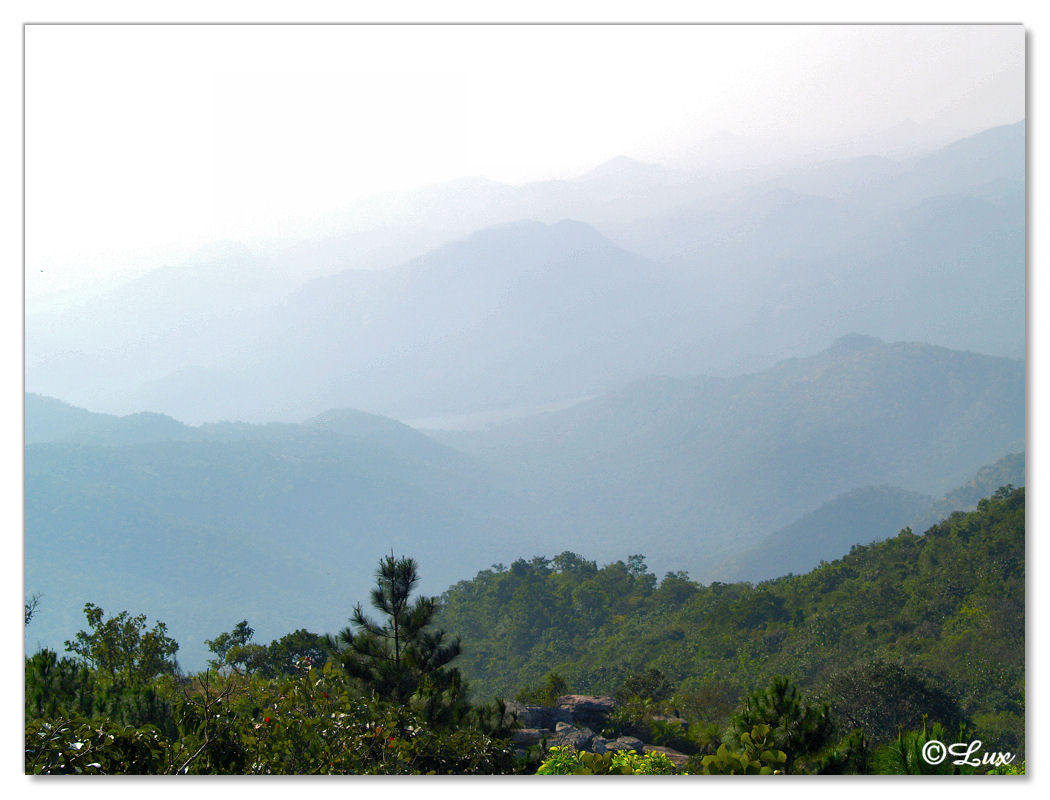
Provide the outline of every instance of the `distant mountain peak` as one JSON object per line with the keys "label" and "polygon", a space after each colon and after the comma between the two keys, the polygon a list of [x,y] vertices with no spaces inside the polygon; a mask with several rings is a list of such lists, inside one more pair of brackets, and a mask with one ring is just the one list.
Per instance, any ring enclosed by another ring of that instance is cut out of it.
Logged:
{"label": "distant mountain peak", "polygon": [[86,441],[120,443],[167,441],[194,437],[195,431],[181,422],[167,415],[154,412],[140,412],[123,416],[92,412],[55,398],[34,393],[25,393],[25,434],[27,443],[51,441]]}
{"label": "distant mountain peak", "polygon": [[362,431],[371,433],[382,430],[391,431],[409,431],[414,433],[413,429],[397,420],[350,408],[332,408],[305,421],[304,425],[324,427],[335,431],[350,432],[359,435]]}
{"label": "distant mountain peak", "polygon": [[590,224],[569,218],[564,218],[548,226],[550,228],[555,231],[586,235],[604,239],[600,232]]}
{"label": "distant mountain peak", "polygon": [[944,149],[971,143],[992,143],[997,144],[1007,138],[1023,138],[1026,133],[1026,118],[1018,121],[981,130],[967,136],[961,137],[946,145]]}
{"label": "distant mountain peak", "polygon": [[612,180],[645,180],[655,182],[673,181],[682,178],[684,173],[663,165],[641,161],[624,155],[619,155],[595,167],[576,178],[577,181]]}

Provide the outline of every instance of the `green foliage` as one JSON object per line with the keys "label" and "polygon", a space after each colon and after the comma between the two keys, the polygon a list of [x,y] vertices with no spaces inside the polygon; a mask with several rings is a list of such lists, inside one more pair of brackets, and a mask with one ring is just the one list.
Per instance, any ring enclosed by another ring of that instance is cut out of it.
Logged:
{"label": "green foliage", "polygon": [[611,767],[626,766],[631,770],[632,774],[653,775],[688,774],[683,770],[679,769],[664,753],[656,752],[651,752],[640,755],[632,751],[619,751],[613,755]]}
{"label": "green foliage", "polygon": [[[602,673],[598,686],[589,674],[591,665],[621,661],[624,653],[637,653],[641,641],[649,641],[651,633],[609,649],[620,655],[596,654],[581,670],[578,649],[604,630],[618,630],[637,615],[647,616],[661,590],[639,556],[601,568],[574,553],[564,552],[552,558],[517,559],[507,570],[484,570],[472,581],[459,582],[443,595],[439,623],[454,634],[470,636],[471,648],[460,660],[483,696],[513,696],[520,687],[541,685],[552,668],[570,684],[610,695],[631,671],[642,672],[650,665],[648,654],[638,659],[636,669]],[[562,661],[576,660],[571,674],[561,668]]]}
{"label": "green foliage", "polygon": [[334,643],[327,637],[300,629],[286,635],[266,646],[252,642],[254,631],[244,619],[233,629],[205,642],[210,650],[216,657],[208,662],[211,667],[218,670],[232,671],[242,674],[258,673],[268,677],[296,674],[301,664],[321,667],[335,651]]}
{"label": "green foliage", "polygon": [[766,746],[773,747],[785,754],[784,771],[788,773],[808,771],[808,760],[816,756],[831,743],[835,728],[827,704],[813,705],[804,701],[797,687],[785,678],[775,677],[768,689],[750,694],[732,719],[726,739],[732,744],[739,743],[743,748],[745,735],[754,738],[754,731],[760,726]]}
{"label": "green foliage", "polygon": [[943,685],[937,685],[934,679],[900,663],[888,662],[877,657],[871,661],[854,665],[832,675],[825,681],[820,695],[831,704],[839,727],[847,730],[861,728],[870,739],[877,742],[887,742],[893,740],[900,725],[910,728],[920,725],[925,714],[940,720],[949,728],[956,729],[967,720],[957,700]]}
{"label": "green foliage", "polygon": [[95,673],[81,661],[66,657],[59,659],[54,651],[42,650],[25,660],[25,715],[27,720],[36,718],[83,714],[91,715],[94,708],[94,690],[97,683]]}
{"label": "green foliage", "polygon": [[216,639],[204,641],[208,648],[217,657],[207,662],[215,669],[227,668],[241,672],[254,672],[263,668],[267,660],[267,652],[265,646],[250,643],[254,632],[245,619],[236,625],[232,631],[220,634]]}
{"label": "green foliage", "polygon": [[759,724],[739,735],[740,749],[731,749],[724,743],[720,745],[715,754],[703,756],[700,760],[702,774],[720,775],[739,774],[781,774],[787,758],[784,752],[775,748],[774,738],[769,725]]}
{"label": "green foliage", "polygon": [[[26,772],[37,774],[246,774],[389,773],[472,774],[507,773],[525,768],[509,748],[506,709],[501,702],[471,708],[464,698],[457,671],[446,666],[459,648],[443,643],[443,634],[427,629],[435,606],[433,598],[408,602],[415,579],[415,562],[390,558],[381,565],[379,589],[372,596],[379,609],[392,612],[382,627],[357,612],[363,628],[359,641],[371,642],[363,648],[351,648],[344,656],[375,655],[375,662],[356,671],[344,669],[327,638],[300,629],[264,647],[251,642],[254,631],[245,620],[207,643],[214,656],[210,669],[190,678],[175,677],[173,662],[165,669],[164,654],[173,654],[178,645],[165,637],[163,623],[145,632],[145,619],[123,613],[108,621],[92,603],[85,607],[92,633],[81,632],[68,646],[81,658],[60,658],[45,650],[26,660]],[[398,665],[411,683],[411,694],[399,694],[400,681],[385,683],[384,662]],[[392,649],[385,650],[374,639],[392,639]]]}
{"label": "green foliage", "polygon": [[454,728],[435,727],[408,707],[361,696],[354,690],[351,679],[334,664],[274,680],[234,674],[202,673],[172,696],[171,713],[176,729],[170,736],[152,726],[130,727],[103,718],[90,720],[82,716],[36,719],[26,723],[26,772],[38,774],[77,773],[111,774],[485,774],[514,772],[517,763],[506,742],[466,723]]}
{"label": "green foliage", "polygon": [[1024,744],[1025,716],[1023,706],[1019,710],[1002,710],[991,713],[976,714],[973,718],[973,727],[976,733],[983,741],[994,744],[997,750],[1010,752],[1018,755],[1020,759],[1024,760]]}
{"label": "green foliage", "polygon": [[870,774],[872,755],[870,744],[863,730],[858,729],[849,732],[836,744],[828,747],[811,760],[808,770],[815,774]]}
{"label": "green foliage", "polygon": [[[1025,492],[1005,487],[970,513],[957,513],[918,536],[907,529],[889,540],[854,548],[847,556],[809,572],[759,584],[697,584],[681,573],[669,573],[656,587],[639,568],[619,562],[599,568],[574,553],[516,561],[509,570],[485,570],[445,592],[439,623],[452,633],[470,637],[470,648],[457,663],[479,696],[512,695],[518,687],[540,685],[552,668],[580,693],[615,694],[629,677],[658,669],[676,689],[673,704],[698,730],[716,723],[722,730],[747,692],[786,675],[802,690],[830,705],[837,743],[857,726],[864,729],[870,748],[894,741],[898,724],[917,725],[921,713],[931,713],[953,725],[959,719],[981,721],[981,731],[1012,752],[1024,753],[1025,575]],[[884,690],[900,678],[900,697]]]}
{"label": "green foliage", "polygon": [[863,773],[869,772],[870,750],[863,730],[852,730],[836,743],[836,728],[828,704],[811,704],[803,699],[797,687],[785,679],[775,677],[768,689],[748,695],[738,712],[733,715],[726,739],[743,747],[743,737],[754,732],[758,725],[766,735],[764,740],[784,754],[783,771],[788,773],[826,774]]}
{"label": "green foliage", "polygon": [[158,675],[174,673],[178,668],[174,656],[179,647],[176,641],[168,636],[166,624],[158,621],[152,629],[146,630],[146,615],[131,616],[126,610],[114,617],[104,620],[104,610],[89,602],[83,607],[91,632],[79,631],[74,640],[65,642],[66,650],[75,653],[94,668],[112,677],[119,677],[134,681],[146,681]]}
{"label": "green foliage", "polygon": [[326,637],[301,628],[270,643],[267,649],[266,675],[270,676],[295,674],[300,663],[321,667],[327,662],[333,651]]}
{"label": "green foliage", "polygon": [[551,672],[546,677],[544,683],[539,686],[522,688],[517,694],[515,698],[518,702],[525,704],[546,706],[551,707],[555,705],[558,698],[567,693],[567,684],[564,678],[555,672]]}
{"label": "green foliage", "polygon": [[928,742],[935,740],[949,746],[953,743],[969,740],[965,730],[960,731],[960,735],[956,738],[949,736],[944,726],[936,722],[929,726],[925,717],[921,731],[905,731],[903,725],[899,730],[897,740],[893,743],[879,748],[874,755],[874,765],[876,773],[894,775],[947,775],[974,774],[975,770],[972,766],[954,764],[954,760],[950,755],[938,764],[931,764],[923,755],[923,748]]}
{"label": "green foliage", "polygon": [[633,751],[621,751],[599,754],[576,750],[570,747],[551,747],[535,774],[541,775],[631,775],[635,774],[656,775],[688,774],[679,770],[664,753],[654,752],[639,755]]}
{"label": "green foliage", "polygon": [[616,696],[621,702],[631,700],[636,698],[644,700],[662,701],[670,697],[674,691],[674,686],[661,670],[651,667],[643,673],[635,673],[627,677],[616,692]]}
{"label": "green foliage", "polygon": [[132,681],[121,676],[113,677],[93,670],[82,662],[66,657],[59,659],[53,651],[43,650],[26,659],[25,678],[25,717],[27,721],[42,718],[70,717],[105,718],[119,724],[134,727],[154,725],[168,734],[176,733],[176,727],[172,721],[172,705],[166,697],[166,692],[155,682]]}
{"label": "green foliage", "polygon": [[89,721],[83,718],[36,720],[27,723],[25,731],[25,774],[163,774],[169,772],[171,745],[155,728],[127,728],[107,720]]}
{"label": "green foliage", "polygon": [[731,681],[722,680],[713,675],[708,675],[701,679],[690,681],[690,690],[678,692],[672,699],[673,708],[680,711],[681,715],[692,720],[705,720],[713,724],[720,720],[727,723],[739,700],[739,694]]}
{"label": "green foliage", "polygon": [[1016,764],[1002,765],[990,769],[987,774],[1004,775],[1025,775],[1026,762],[1022,761]]}
{"label": "green foliage", "polygon": [[248,754],[248,772],[259,774],[423,773],[466,774],[511,771],[514,759],[506,745],[468,726],[453,730],[436,728],[404,705],[391,704],[357,695],[348,676],[334,664],[328,664],[321,668],[311,668],[291,678],[249,684],[247,695],[235,700],[235,707],[250,713],[251,724],[245,727],[241,740]]}
{"label": "green foliage", "polygon": [[447,640],[444,631],[429,630],[438,608],[438,598],[419,597],[409,602],[418,578],[417,566],[412,558],[397,559],[391,555],[382,559],[376,573],[377,583],[371,594],[372,605],[385,616],[382,624],[366,616],[360,604],[355,608],[352,621],[357,631],[347,628],[337,638],[347,648],[341,653],[344,670],[383,699],[399,703],[410,703],[431,723],[453,721],[465,713],[467,707],[459,671],[447,665],[460,654],[460,640]]}

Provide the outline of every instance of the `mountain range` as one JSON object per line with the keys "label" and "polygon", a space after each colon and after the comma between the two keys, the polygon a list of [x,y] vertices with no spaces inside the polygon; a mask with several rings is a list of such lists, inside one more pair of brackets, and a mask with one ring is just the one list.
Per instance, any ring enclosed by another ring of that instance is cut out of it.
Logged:
{"label": "mountain range", "polygon": [[643,553],[656,573],[685,570],[697,580],[761,580],[810,567],[910,525],[918,531],[1003,485],[1025,480],[1025,124],[1022,120],[907,158],[868,157],[701,175],[619,157],[574,179],[512,186],[475,178],[374,198],[347,211],[323,239],[267,245],[224,242],[105,290],[27,306],[25,338],[25,589],[43,596],[29,640],[57,648],[81,626],[85,601],[168,621],[187,665],[204,663],[204,641],[247,617],[262,641],[304,625],[318,631],[340,629],[371,587],[375,563],[391,551],[416,557],[431,595],[495,562],[571,550],[607,561]]}
{"label": "mountain range", "polygon": [[[1024,363],[1020,361],[850,335],[818,354],[744,376],[649,379],[562,409],[476,431],[420,432],[394,420],[352,410],[332,410],[300,423],[209,423],[192,427],[153,412],[119,417],[91,412],[33,393],[26,397],[25,591],[45,597],[29,636],[54,648],[80,628],[82,603],[138,611],[167,620],[188,664],[203,663],[203,642],[246,617],[264,639],[306,624],[314,630],[338,630],[368,591],[375,563],[389,551],[410,554],[422,565],[423,591],[433,593],[489,565],[524,555],[600,549],[611,558],[643,552],[656,572],[682,570],[708,581],[761,540],[791,526],[817,560],[837,557],[851,544],[896,534],[896,516],[864,512],[864,487],[885,486],[913,518],[934,508],[932,501],[971,480],[981,467],[1025,447]],[[835,517],[822,507],[844,495],[854,527],[825,541],[812,535],[815,518]]]}
{"label": "mountain range", "polygon": [[133,608],[167,621],[187,663],[203,664],[205,641],[247,616],[262,636],[278,636],[303,625],[332,632],[346,625],[354,605],[365,597],[376,562],[391,550],[415,554],[423,565],[424,586],[434,593],[467,566],[483,568],[512,548],[516,500],[501,494],[471,460],[392,420],[350,411],[334,411],[297,425],[214,424],[189,428],[165,416],[139,414],[121,418],[84,412],[50,398],[28,395],[25,467],[25,581],[27,593],[41,593],[41,614],[26,634],[55,648],[83,626],[82,605],[89,600],[107,609]]}
{"label": "mountain range", "polygon": [[298,421],[333,407],[349,407],[404,419],[532,406],[612,391],[624,383],[660,373],[683,379],[696,374],[740,375],[813,352],[851,332],[1020,359],[1025,349],[1025,130],[1024,121],[981,133],[915,158],[871,157],[712,177],[617,159],[573,180],[511,186],[472,179],[373,200],[347,218],[345,235],[268,252],[230,243],[138,279],[82,304],[26,313],[26,389],[109,413],[160,412],[188,421]]}
{"label": "mountain range", "polygon": [[767,537],[757,545],[729,559],[719,567],[718,575],[721,580],[758,582],[792,574],[805,574],[825,561],[846,555],[853,546],[869,544],[886,538],[891,533],[907,528],[920,534],[954,513],[974,510],[979,500],[991,495],[1002,486],[1025,486],[1025,457],[1023,453],[1014,453],[984,467],[968,482],[939,499],[890,486],[866,487],[847,492]]}
{"label": "mountain range", "polygon": [[436,438],[484,461],[503,476],[509,491],[532,498],[540,514],[531,527],[572,549],[582,553],[597,545],[646,553],[658,569],[675,564],[699,578],[709,578],[720,562],[843,493],[860,487],[890,485],[938,497],[971,478],[979,468],[1023,447],[1025,433],[1024,362],[910,343],[889,343],[852,334],[813,357],[786,360],[766,370],[745,376],[649,379],[560,411],[512,422],[482,431],[434,432]]}

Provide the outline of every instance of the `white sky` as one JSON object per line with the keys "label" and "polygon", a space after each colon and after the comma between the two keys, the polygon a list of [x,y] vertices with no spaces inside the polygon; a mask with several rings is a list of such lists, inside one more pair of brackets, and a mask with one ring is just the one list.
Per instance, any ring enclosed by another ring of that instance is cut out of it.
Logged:
{"label": "white sky", "polygon": [[26,31],[26,292],[28,297],[111,274],[144,252],[307,228],[314,219],[363,195],[476,174],[509,183],[576,174],[619,154],[658,161],[721,131],[784,142],[856,142],[909,120],[947,138],[1024,117],[1024,40],[1021,26],[682,26],[29,26]]}

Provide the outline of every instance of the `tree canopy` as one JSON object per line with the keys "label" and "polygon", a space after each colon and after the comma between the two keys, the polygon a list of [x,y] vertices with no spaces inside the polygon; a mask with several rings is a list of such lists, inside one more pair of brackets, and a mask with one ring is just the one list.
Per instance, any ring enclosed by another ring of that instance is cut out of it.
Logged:
{"label": "tree canopy", "polygon": [[428,715],[448,712],[460,702],[461,682],[459,671],[448,666],[460,653],[460,639],[448,639],[443,631],[430,629],[438,607],[438,598],[422,596],[411,598],[418,581],[418,568],[414,560],[406,557],[396,558],[392,554],[381,561],[376,572],[377,586],[371,590],[371,605],[384,616],[379,622],[367,615],[359,603],[353,611],[352,626],[340,632],[336,640],[343,646],[342,663],[347,672],[386,699],[405,702],[414,697],[423,702]]}
{"label": "tree canopy", "polygon": [[105,620],[103,609],[88,601],[83,608],[90,630],[78,632],[73,640],[65,642],[66,650],[79,656],[93,668],[111,676],[145,681],[161,674],[175,673],[178,669],[175,655],[179,646],[175,640],[167,635],[167,625],[159,620],[152,629],[147,629],[145,614],[133,616],[124,610],[114,617]]}

